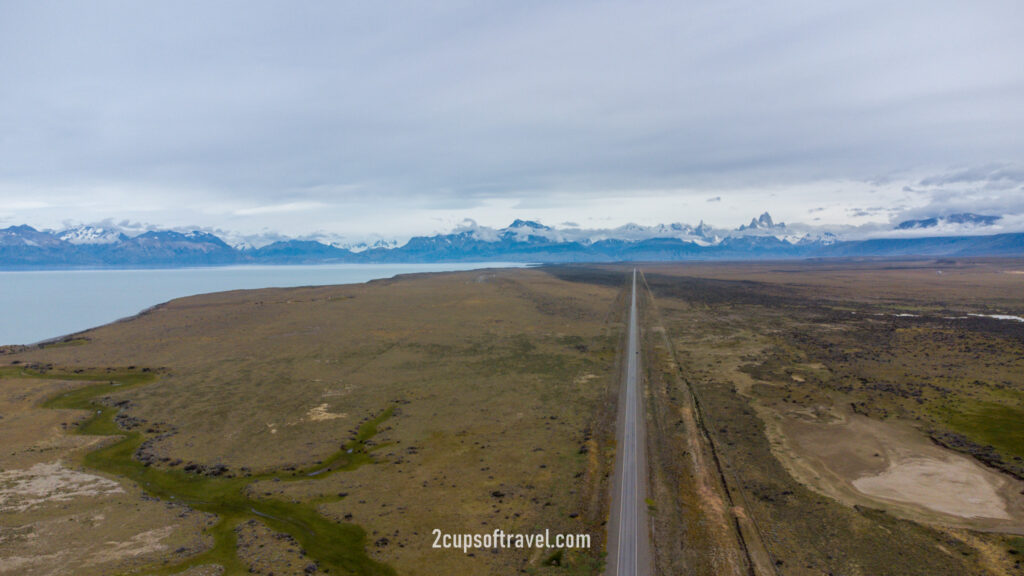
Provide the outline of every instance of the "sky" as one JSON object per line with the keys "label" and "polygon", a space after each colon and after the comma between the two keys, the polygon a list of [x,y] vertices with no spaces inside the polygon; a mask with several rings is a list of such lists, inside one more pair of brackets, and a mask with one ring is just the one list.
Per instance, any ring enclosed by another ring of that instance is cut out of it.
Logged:
{"label": "sky", "polygon": [[767,209],[775,219],[815,226],[881,230],[905,219],[964,212],[1004,215],[1004,228],[1024,230],[1024,5],[1018,1],[547,2],[263,2],[23,2],[0,0],[0,227],[25,223],[41,229],[104,222],[135,228],[197,228],[250,238],[325,236],[351,242],[449,231],[467,219],[497,228],[519,218],[592,228],[676,222],[739,226]]}

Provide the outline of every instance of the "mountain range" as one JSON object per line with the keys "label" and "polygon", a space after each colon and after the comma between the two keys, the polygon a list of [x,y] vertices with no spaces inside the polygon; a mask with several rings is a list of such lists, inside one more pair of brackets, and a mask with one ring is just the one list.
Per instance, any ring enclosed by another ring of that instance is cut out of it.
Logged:
{"label": "mountain range", "polygon": [[[894,227],[894,237],[844,241],[831,232],[801,232],[775,221],[767,212],[734,230],[718,229],[701,222],[696,226],[678,223],[647,226],[629,224],[610,230],[583,230],[575,227],[553,228],[530,220],[517,220],[505,228],[496,229],[468,223],[447,234],[413,237],[401,247],[390,241],[373,245],[339,246],[312,240],[281,240],[260,247],[232,246],[216,235],[200,231],[151,230],[134,236],[113,227],[81,226],[59,231],[39,230],[23,224],[0,230],[0,269],[39,269],[89,267],[112,267],[123,268],[207,266],[249,264],[381,263],[511,261],[532,263],[691,260],[729,260],[919,256],[1024,256],[1024,233],[985,234],[985,229],[994,225],[1001,217],[973,214],[954,214],[901,222]],[[939,234],[908,237],[901,232],[936,230]],[[940,234],[952,224],[960,234]]]}

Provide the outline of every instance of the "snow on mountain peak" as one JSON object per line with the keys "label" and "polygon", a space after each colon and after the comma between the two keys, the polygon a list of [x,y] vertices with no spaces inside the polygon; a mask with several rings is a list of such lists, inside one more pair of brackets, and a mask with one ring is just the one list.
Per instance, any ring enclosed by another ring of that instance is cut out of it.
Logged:
{"label": "snow on mountain peak", "polygon": [[373,242],[361,242],[353,244],[336,244],[335,247],[348,250],[353,253],[359,253],[374,249],[385,249],[390,250],[398,247],[397,241],[393,240],[385,240],[381,239]]}
{"label": "snow on mountain peak", "polygon": [[712,239],[716,237],[712,228],[708,225],[702,220],[701,220],[697,227],[693,228],[693,233],[698,236],[705,239]]}
{"label": "snow on mountain peak", "polygon": [[750,224],[746,225],[742,225],[737,229],[738,231],[751,230],[760,230],[778,228],[785,228],[785,223],[775,223],[769,213],[766,211],[757,218],[752,218]]}
{"label": "snow on mountain peak", "polygon": [[[510,226],[500,231],[499,238],[510,238],[520,242],[524,242],[534,239],[541,238],[555,242],[560,242],[564,239],[562,235],[559,231],[535,221],[516,219]],[[476,236],[480,237],[479,232]]]}
{"label": "snow on mountain peak", "polygon": [[507,229],[522,228],[528,228],[536,230],[551,230],[551,228],[540,223],[532,220],[528,220],[516,219]]}
{"label": "snow on mountain peak", "polygon": [[85,245],[112,244],[128,238],[118,229],[84,225],[60,231],[57,235],[59,239],[75,245]]}

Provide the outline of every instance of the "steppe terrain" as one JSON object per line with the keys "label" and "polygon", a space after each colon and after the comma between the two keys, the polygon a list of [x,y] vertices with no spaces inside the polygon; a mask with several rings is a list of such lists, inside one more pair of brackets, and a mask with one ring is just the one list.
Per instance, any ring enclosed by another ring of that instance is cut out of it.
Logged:
{"label": "steppe terrain", "polygon": [[[8,347],[0,357],[0,574],[478,574],[601,574],[631,264],[494,270],[410,276],[360,285],[228,292],[175,300],[133,318],[37,347]],[[641,264],[638,282],[654,560],[658,574],[1020,574],[1024,545],[1024,320],[1024,260],[926,261]],[[432,550],[434,528],[450,533],[543,531],[592,534],[592,550]]]}
{"label": "steppe terrain", "polygon": [[[647,312],[650,393],[662,396],[657,436],[666,447],[661,474],[669,475],[658,508],[672,511],[671,516],[692,516],[706,500],[695,489],[670,490],[701,476],[671,460],[697,435],[686,413],[695,400],[700,431],[715,452],[708,466],[719,472],[725,505],[731,507],[738,539],[747,549],[747,563],[757,573],[800,574],[1020,574],[1024,527],[1024,321],[987,316],[1024,317],[1024,262],[994,259],[989,261],[828,262],[662,265],[643,266],[649,293]],[[728,539],[707,533],[707,513],[675,529],[679,536],[658,546],[662,573],[722,573],[715,560],[737,552]],[[710,554],[694,554],[687,541],[713,542]]]}
{"label": "steppe terrain", "polygon": [[[181,573],[189,568],[234,573],[337,573],[466,574],[519,572],[590,573],[601,564],[606,467],[611,460],[618,342],[622,329],[620,285],[578,285],[533,269],[412,276],[349,286],[230,292],[175,300],[132,319],[102,327],[49,346],[8,350],[0,359],[0,434],[3,438],[0,460],[0,574]],[[509,532],[591,533],[593,550],[557,551],[518,550],[472,551],[433,549],[433,528],[450,533],[491,532],[497,527]],[[85,394],[45,402],[64,391]],[[75,424],[85,421],[84,432],[109,436],[75,434]],[[112,444],[127,430],[126,442]]]}

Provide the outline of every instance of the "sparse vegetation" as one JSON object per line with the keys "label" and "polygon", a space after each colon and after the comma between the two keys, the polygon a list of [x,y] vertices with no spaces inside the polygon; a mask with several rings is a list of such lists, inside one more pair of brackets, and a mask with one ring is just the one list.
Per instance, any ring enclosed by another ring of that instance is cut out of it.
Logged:
{"label": "sparse vegetation", "polygon": [[[962,263],[942,276],[943,286],[937,286],[930,262],[889,263],[814,264],[666,265],[648,268],[646,276],[680,363],[680,371],[701,397],[708,428],[741,515],[754,519],[778,573],[996,574],[1013,569],[1013,563],[993,551],[1001,539],[987,530],[1018,531],[1022,523],[1019,489],[1000,492],[1014,521],[974,521],[922,512],[866,497],[848,482],[886,469],[883,459],[895,457],[881,448],[861,447],[866,468],[857,468],[862,457],[846,451],[840,435],[848,431],[835,423],[862,417],[915,430],[885,439],[907,453],[932,454],[929,439],[941,433],[956,433],[996,457],[986,459],[965,446],[949,446],[977,458],[979,463],[1008,471],[1016,455],[1020,426],[1011,424],[1022,404],[1024,345],[1018,325],[956,318],[981,309],[980,301],[1014,311],[1024,306],[1020,282],[1000,273],[1000,262]],[[811,437],[832,449],[833,460],[801,451]],[[846,478],[827,488],[821,478]],[[942,528],[968,524],[983,531]],[[669,400],[682,393],[669,387]],[[924,524],[903,518],[928,519]]]}
{"label": "sparse vegetation", "polygon": [[[86,332],[75,345],[7,348],[0,357],[0,434],[4,435],[4,471],[57,462],[79,463],[88,482],[116,480],[123,490],[74,497],[9,515],[0,537],[0,559],[28,574],[46,572],[59,560],[80,574],[202,572],[217,564],[231,573],[289,571],[345,573],[460,574],[479,573],[594,574],[603,572],[603,549],[453,552],[430,549],[430,530],[591,533],[593,543],[603,543],[626,294],[625,268],[575,266],[404,277],[365,285],[215,294],[170,302],[130,321]],[[1021,474],[1024,385],[1024,327],[966,314],[1024,311],[1020,275],[999,275],[1000,263],[889,263],[658,265],[644,268],[641,306],[651,482],[647,504],[655,527],[655,562],[660,573],[713,574],[748,571],[782,574],[1000,574],[1020,571],[1022,506],[1013,474]],[[921,499],[880,498],[854,482],[896,473],[908,455],[964,472],[986,488],[983,518]],[[47,529],[54,522],[92,526],[60,536]],[[78,560],[60,560],[55,550],[71,544]],[[31,562],[12,551],[31,544]],[[934,265],[945,271],[937,286]]]}
{"label": "sparse vegetation", "polygon": [[[610,427],[603,415],[616,383],[611,375],[620,327],[607,319],[621,287],[585,289],[536,271],[496,271],[477,281],[478,273],[414,276],[367,285],[217,294],[174,301],[137,318],[88,332],[85,345],[8,350],[0,381],[8,390],[25,389],[42,376],[53,382],[55,399],[38,409],[73,419],[85,434],[121,435],[122,439],[76,456],[88,470],[101,471],[145,492],[146,502],[208,512],[208,520],[191,531],[203,544],[170,556],[167,564],[153,566],[154,556],[119,565],[123,571],[168,574],[193,566],[221,565],[231,573],[266,570],[268,553],[295,567],[301,558],[332,573],[498,573],[528,570],[537,573],[600,573],[602,549],[565,551],[556,566],[544,564],[552,553],[520,550],[464,554],[430,549],[430,530],[483,531],[498,525],[509,533],[544,529],[567,533],[589,532],[600,546],[606,460],[578,451],[581,444],[593,445],[595,456],[608,449]],[[128,365],[147,367],[114,373],[88,367]],[[82,563],[77,573],[109,573],[109,566],[92,568]],[[280,538],[293,538],[301,555],[290,554]],[[38,516],[24,517],[23,526],[38,526]],[[97,380],[84,387],[69,380]],[[46,368],[34,374],[26,366]]]}

